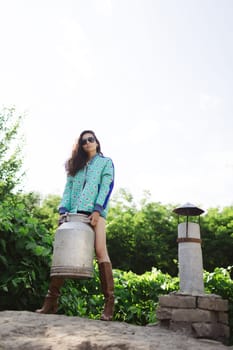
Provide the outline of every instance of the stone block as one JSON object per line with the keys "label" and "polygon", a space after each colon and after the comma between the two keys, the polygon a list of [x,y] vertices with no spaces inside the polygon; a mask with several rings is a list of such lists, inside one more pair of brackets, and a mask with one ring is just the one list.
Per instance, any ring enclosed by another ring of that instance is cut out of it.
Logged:
{"label": "stone block", "polygon": [[171,321],[170,324],[169,329],[173,331],[178,331],[183,333],[187,335],[193,335],[192,323],[188,322],[175,322]]}
{"label": "stone block", "polygon": [[181,322],[181,321],[186,322],[216,322],[218,321],[217,317],[217,313],[212,311],[207,310],[195,309],[173,309],[172,316],[172,321],[176,321]]}
{"label": "stone block", "polygon": [[229,336],[229,327],[225,325],[218,323],[207,323],[201,322],[199,323],[193,323],[192,326],[193,329],[197,338],[202,338],[221,339],[227,339]]}
{"label": "stone block", "polygon": [[218,321],[221,323],[228,325],[229,321],[228,318],[228,314],[225,312],[218,312]]}
{"label": "stone block", "polygon": [[208,295],[206,296],[202,296],[198,297],[197,304],[198,307],[202,309],[218,311],[228,311],[228,300],[223,299],[218,297],[219,298],[217,298],[213,296],[208,296]]}
{"label": "stone block", "polygon": [[158,307],[156,311],[156,316],[158,320],[166,320],[171,319],[172,315],[172,309],[160,307]]}
{"label": "stone block", "polygon": [[196,306],[196,298],[193,296],[174,295],[173,294],[171,295],[164,295],[159,297],[159,305],[167,307],[178,308],[195,308]]}

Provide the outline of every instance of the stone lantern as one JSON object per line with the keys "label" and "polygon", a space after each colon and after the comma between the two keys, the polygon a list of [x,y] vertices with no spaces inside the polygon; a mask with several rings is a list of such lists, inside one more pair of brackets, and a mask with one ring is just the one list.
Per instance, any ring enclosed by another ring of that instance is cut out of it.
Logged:
{"label": "stone lantern", "polygon": [[[178,216],[178,221],[182,220],[184,222],[178,222],[178,258],[179,264],[180,290],[176,292],[172,292],[167,295],[160,295],[156,315],[160,326],[165,327],[170,330],[178,331],[194,337],[212,339],[226,343],[230,335],[230,331],[228,317],[228,308],[229,310],[228,300],[223,299],[218,295],[204,293],[203,269],[203,263],[201,247],[200,228],[200,215],[205,211],[189,203],[184,204],[184,205],[173,210]],[[190,217],[192,217],[192,221],[197,221],[194,217],[199,217],[197,222],[190,222]]]}
{"label": "stone lantern", "polygon": [[[201,246],[200,229],[200,215],[205,211],[190,203],[186,203],[186,204],[173,210],[178,216],[180,222],[180,216],[186,217],[185,222],[178,223],[178,254],[179,268],[180,288],[180,292],[184,294],[195,295],[200,294],[204,294],[203,269],[203,263]],[[198,217],[198,223],[190,222],[190,217],[194,217]]]}

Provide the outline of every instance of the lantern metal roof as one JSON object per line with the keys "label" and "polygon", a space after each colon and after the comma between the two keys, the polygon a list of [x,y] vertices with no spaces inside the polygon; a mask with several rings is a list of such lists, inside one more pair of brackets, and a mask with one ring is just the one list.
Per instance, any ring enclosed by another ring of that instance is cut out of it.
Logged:
{"label": "lantern metal roof", "polygon": [[183,205],[179,207],[174,209],[173,212],[174,212],[179,215],[188,216],[197,216],[202,214],[203,212],[204,214],[204,210],[201,209],[192,204],[187,202]]}

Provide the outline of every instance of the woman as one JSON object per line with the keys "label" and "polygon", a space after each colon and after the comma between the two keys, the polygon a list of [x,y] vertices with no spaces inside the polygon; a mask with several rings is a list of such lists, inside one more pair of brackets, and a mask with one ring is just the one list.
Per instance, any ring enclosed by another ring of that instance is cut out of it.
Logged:
{"label": "woman", "polygon": [[[98,262],[101,285],[105,300],[104,310],[101,316],[101,320],[109,321],[112,320],[114,308],[114,286],[111,262],[108,253],[106,243],[106,238],[105,221],[108,209],[108,204],[114,183],[114,166],[111,159],[103,156],[101,149],[100,143],[93,131],[86,130],[81,133],[79,138],[73,149],[72,154],[66,164],[67,180],[62,199],[59,208],[59,212],[61,216],[67,212],[74,213],[79,213],[88,215],[95,232],[95,249],[96,257]],[[60,289],[65,281],[62,278],[52,277],[49,287],[48,293],[45,299],[42,309],[35,311],[39,313],[56,313],[58,305],[58,298],[60,295]]]}

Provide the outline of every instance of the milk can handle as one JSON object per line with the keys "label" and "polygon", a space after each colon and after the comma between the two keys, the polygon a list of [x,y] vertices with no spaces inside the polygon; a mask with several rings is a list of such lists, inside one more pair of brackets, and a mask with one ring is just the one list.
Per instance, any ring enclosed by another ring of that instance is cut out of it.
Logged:
{"label": "milk can handle", "polygon": [[61,214],[58,222],[58,226],[59,226],[65,222],[68,222],[69,220],[69,216],[67,211],[65,214]]}
{"label": "milk can handle", "polygon": [[61,216],[63,217],[61,218],[64,218],[64,222],[69,222],[70,221],[69,218],[69,213],[67,212]]}

